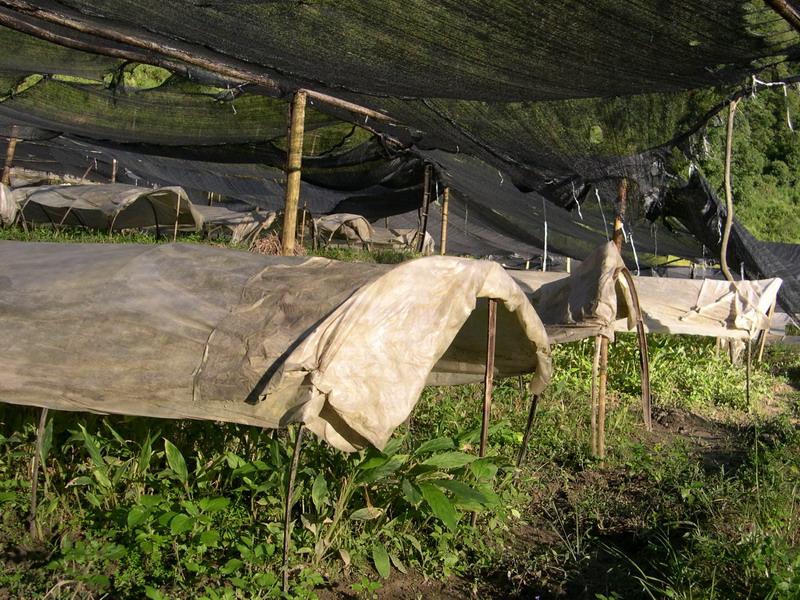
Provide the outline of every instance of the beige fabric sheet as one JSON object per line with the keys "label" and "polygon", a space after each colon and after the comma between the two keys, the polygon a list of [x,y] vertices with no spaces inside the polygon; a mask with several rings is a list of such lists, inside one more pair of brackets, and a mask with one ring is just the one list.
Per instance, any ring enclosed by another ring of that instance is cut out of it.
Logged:
{"label": "beige fabric sheet", "polygon": [[299,420],[336,447],[349,451],[371,443],[381,448],[414,407],[424,385],[481,381],[484,372],[486,335],[485,298],[499,298],[496,375],[535,372],[531,391],[542,391],[551,373],[547,332],[521,289],[503,269],[494,263],[449,257],[422,258],[395,266],[345,263],[318,258],[277,258],[199,245],[101,245],[0,242],[0,401],[59,409],[178,418],[214,419],[274,428]]}
{"label": "beige fabric sheet", "polygon": [[206,206],[202,205],[194,205],[194,210],[201,215],[203,228],[212,233],[216,228],[224,228],[230,234],[232,243],[237,244],[243,242],[260,230],[269,228],[276,221],[277,215],[274,211],[250,211],[244,212],[234,211],[219,205]]}
{"label": "beige fabric sheet", "polygon": [[13,197],[26,221],[59,225],[78,226],[103,230],[154,227],[174,228],[176,218],[181,229],[200,230],[204,218],[196,211],[182,187],[165,187],[153,189],[121,184],[97,184],[93,185],[60,185],[18,188],[13,191]]}
{"label": "beige fabric sheet", "polygon": [[[767,314],[776,297],[782,281],[778,278],[730,283],[725,281],[632,277],[638,293],[646,330],[651,332],[745,339],[768,327]],[[612,337],[615,331],[628,331],[634,327],[630,296],[624,280],[615,273],[625,265],[612,242],[600,247],[570,274],[527,271],[510,271],[529,297],[546,327],[552,343],[561,343],[593,336],[599,333]]]}
{"label": "beige fabric sheet", "polygon": [[18,209],[16,201],[13,198],[11,190],[4,184],[0,183],[0,226],[13,224],[17,215]]}

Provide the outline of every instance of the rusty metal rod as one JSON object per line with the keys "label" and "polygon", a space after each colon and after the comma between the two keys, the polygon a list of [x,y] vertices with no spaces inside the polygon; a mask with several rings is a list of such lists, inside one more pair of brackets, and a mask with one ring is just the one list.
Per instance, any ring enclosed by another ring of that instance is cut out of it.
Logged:
{"label": "rusty metal rod", "polygon": [[295,482],[297,473],[305,428],[302,423],[298,428],[291,462],[285,502],[284,521],[284,533],[282,563],[282,590],[284,594],[288,593],[289,573],[288,555],[289,553],[290,535],[291,513],[293,505],[293,499]]}

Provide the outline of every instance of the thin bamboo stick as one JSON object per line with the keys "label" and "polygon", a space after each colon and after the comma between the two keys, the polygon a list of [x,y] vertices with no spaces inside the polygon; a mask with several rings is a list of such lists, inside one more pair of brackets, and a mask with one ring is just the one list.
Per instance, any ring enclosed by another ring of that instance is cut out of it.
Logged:
{"label": "thin bamboo stick", "polygon": [[440,255],[446,255],[447,233],[449,205],[449,197],[450,193],[449,186],[445,186],[443,190],[443,197],[441,221],[440,250]]}
{"label": "thin bamboo stick", "polygon": [[428,219],[430,204],[430,196],[431,176],[432,166],[426,163],[424,171],[422,210],[423,210],[419,234],[418,249],[417,247],[418,252],[422,253],[424,246],[427,229]]}
{"label": "thin bamboo stick", "polygon": [[284,594],[288,593],[289,572],[288,555],[289,551],[290,533],[291,513],[293,505],[293,498],[295,481],[298,468],[300,455],[305,427],[301,424],[298,428],[291,463],[286,495],[284,518],[284,531],[282,565],[282,590]]}
{"label": "thin bamboo stick", "polygon": [[38,504],[38,483],[40,459],[43,452],[44,436],[48,413],[48,408],[42,408],[37,429],[37,434],[36,445],[31,466],[31,495],[29,519],[29,531],[32,538],[38,539],[38,531],[36,525],[36,516]]}

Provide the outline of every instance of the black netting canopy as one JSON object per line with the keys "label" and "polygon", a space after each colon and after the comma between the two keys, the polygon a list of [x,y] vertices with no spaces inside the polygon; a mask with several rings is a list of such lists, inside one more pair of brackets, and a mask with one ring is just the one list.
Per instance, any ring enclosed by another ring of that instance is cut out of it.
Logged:
{"label": "black netting canopy", "polygon": [[[0,0],[0,136],[20,139],[14,165],[107,181],[117,160],[119,181],[144,185],[182,185],[193,198],[209,192],[273,209],[282,206],[288,103],[294,90],[308,90],[301,204],[318,213],[349,212],[407,227],[419,227],[424,163],[434,165],[434,198],[445,184],[452,190],[451,252],[529,258],[543,251],[581,258],[607,236],[619,178],[631,180],[626,261],[653,264],[677,257],[697,258],[709,247],[684,213],[668,227],[645,219],[663,211],[668,191],[681,185],[669,171],[669,156],[732,98],[745,92],[753,75],[768,82],[779,69],[783,81],[794,81],[792,63],[800,57],[800,40],[790,21],[800,14],[794,2],[747,0],[682,0],[464,1],[308,0],[301,2],[230,2],[211,0],[167,3],[150,0]],[[432,210],[429,227],[438,227],[438,211]]]}

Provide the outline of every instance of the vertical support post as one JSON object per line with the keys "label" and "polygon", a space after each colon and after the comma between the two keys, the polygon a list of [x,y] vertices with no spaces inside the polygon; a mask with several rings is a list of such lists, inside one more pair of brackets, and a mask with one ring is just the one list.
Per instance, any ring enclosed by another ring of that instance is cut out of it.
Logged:
{"label": "vertical support post", "polygon": [[771,325],[776,305],[776,300],[773,301],[768,312],[768,324],[766,329],[761,332],[759,340],[759,348],[756,361],[759,365],[762,361],[765,347],[766,339],[771,329]]}
{"label": "vertical support post", "polygon": [[[487,343],[486,364],[485,368],[483,410],[479,451],[479,457],[485,457],[488,446],[488,435],[493,387],[496,335],[496,326],[497,300],[489,297],[488,302]],[[477,513],[473,513],[472,518],[473,527],[477,521]]]}
{"label": "vertical support post", "polygon": [[602,462],[605,457],[605,423],[607,382],[608,370],[608,338],[601,336],[599,364],[598,391],[598,414],[597,425],[598,429],[597,450],[597,456]]}
{"label": "vertical support post", "polygon": [[299,463],[299,459],[302,446],[302,442],[305,429],[304,425],[300,424],[297,431],[287,487],[284,516],[283,562],[282,563],[282,590],[284,594],[288,593],[289,571],[288,559],[290,536],[291,513],[293,505],[293,498],[295,481]]}
{"label": "vertical support post", "polygon": [[429,211],[430,199],[431,174],[432,168],[430,164],[426,164],[424,170],[423,191],[422,210],[423,210],[419,234],[419,238],[417,252],[422,253],[424,246],[427,229]]}
{"label": "vertical support post", "polygon": [[449,186],[445,186],[443,190],[443,197],[441,221],[440,250],[440,255],[445,255],[446,253],[448,219],[449,205]]}
{"label": "vertical support post", "polygon": [[727,121],[726,138],[726,149],[724,167],[724,185],[726,204],[726,219],[721,242],[720,259],[721,270],[726,279],[733,283],[733,278],[729,270],[727,262],[727,250],[733,218],[733,205],[731,183],[731,161],[734,119],[737,106],[740,99],[730,101]]}
{"label": "vertical support post", "polygon": [[530,438],[538,404],[539,396],[533,393],[531,401],[531,404],[526,427],[516,463],[517,468],[521,467],[525,458]]}
{"label": "vertical support post", "polygon": [[748,412],[752,410],[750,402],[751,373],[752,357],[752,341],[751,337],[747,337],[746,354],[746,404],[748,408]]}
{"label": "vertical support post", "polygon": [[32,538],[38,538],[38,532],[36,526],[36,517],[38,501],[38,482],[40,458],[43,452],[44,436],[48,412],[48,408],[42,408],[37,429],[37,435],[36,444],[31,466],[31,495],[29,521],[29,531]]}
{"label": "vertical support post", "polygon": [[118,162],[116,158],[112,158],[112,164],[111,183],[116,183],[117,177]]}
{"label": "vertical support post", "polygon": [[486,363],[484,382],[484,389],[483,412],[479,453],[479,457],[484,457],[488,446],[488,430],[490,417],[493,387],[495,355],[496,331],[497,299],[489,298],[488,303],[487,346]]}
{"label": "vertical support post", "polygon": [[595,351],[592,364],[591,385],[590,416],[590,446],[591,454],[594,458],[598,456],[598,430],[597,426],[598,406],[598,383],[600,356],[603,337],[599,335],[595,337]]}
{"label": "vertical support post", "polygon": [[286,175],[286,189],[283,226],[281,238],[283,255],[294,255],[297,218],[297,212],[299,201],[305,113],[307,95],[305,91],[299,90],[294,95],[291,105],[291,115],[288,141]]}
{"label": "vertical support post", "polygon": [[4,166],[2,173],[2,177],[0,180],[5,185],[10,186],[10,174],[16,147],[18,140],[16,136],[17,130],[15,124],[11,129],[11,136],[8,142]]}
{"label": "vertical support post", "polygon": [[300,229],[300,245],[303,246],[304,244],[304,237],[306,220],[307,208],[307,203],[304,202],[302,213]]}
{"label": "vertical support post", "polygon": [[571,272],[571,257],[566,257],[566,271],[569,275]]}
{"label": "vertical support post", "polygon": [[181,199],[180,195],[178,195],[175,220],[173,232],[173,243],[176,242],[180,215]]}

